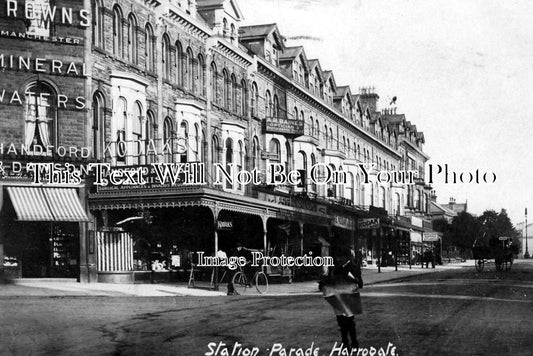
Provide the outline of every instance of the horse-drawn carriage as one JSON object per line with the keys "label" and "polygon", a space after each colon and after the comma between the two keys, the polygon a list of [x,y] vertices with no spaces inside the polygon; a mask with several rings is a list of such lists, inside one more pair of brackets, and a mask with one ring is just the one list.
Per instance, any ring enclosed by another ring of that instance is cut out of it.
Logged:
{"label": "horse-drawn carriage", "polygon": [[475,262],[475,267],[478,272],[482,272],[486,263],[493,259],[497,270],[498,271],[506,271],[510,269],[513,263],[514,255],[514,250],[512,247],[512,238],[503,236],[496,239],[494,238],[490,239],[488,245],[476,245],[477,239],[472,249]]}

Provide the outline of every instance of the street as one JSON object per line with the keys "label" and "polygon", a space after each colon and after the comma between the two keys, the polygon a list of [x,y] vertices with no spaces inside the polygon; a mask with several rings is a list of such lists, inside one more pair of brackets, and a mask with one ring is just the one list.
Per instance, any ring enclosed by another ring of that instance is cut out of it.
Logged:
{"label": "street", "polygon": [[[304,355],[305,350],[311,348],[321,355],[341,355],[333,347],[341,338],[333,311],[318,292],[302,295],[274,296],[148,297],[0,297],[0,354],[5,355],[205,355],[241,355],[254,354],[254,349],[260,355]],[[530,355],[533,351],[533,264],[529,262],[516,263],[509,272],[495,272],[491,265],[481,274],[470,267],[415,276],[365,287],[362,291],[364,313],[356,317],[360,346],[398,355]]]}

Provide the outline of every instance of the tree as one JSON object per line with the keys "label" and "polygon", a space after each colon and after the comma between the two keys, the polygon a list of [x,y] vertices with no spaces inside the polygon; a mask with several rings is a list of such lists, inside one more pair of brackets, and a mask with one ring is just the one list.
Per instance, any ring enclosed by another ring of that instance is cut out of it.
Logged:
{"label": "tree", "polygon": [[476,217],[467,212],[461,212],[455,217],[454,217],[450,226],[451,241],[453,245],[457,246],[461,252],[462,257],[465,258],[465,253],[470,250],[479,237],[481,228],[482,225]]}
{"label": "tree", "polygon": [[514,246],[514,252],[518,254],[520,243],[520,232],[514,228],[512,223],[505,209],[502,209],[499,214],[492,210],[486,210],[478,219],[483,226],[484,235],[485,235],[485,244],[497,243],[499,237],[510,237],[512,240],[512,246]]}
{"label": "tree", "polygon": [[440,218],[433,221],[432,226],[433,230],[442,233],[441,242],[443,251],[446,251],[446,255],[449,259],[449,248],[453,245],[452,241],[451,226],[449,222],[444,218]]}

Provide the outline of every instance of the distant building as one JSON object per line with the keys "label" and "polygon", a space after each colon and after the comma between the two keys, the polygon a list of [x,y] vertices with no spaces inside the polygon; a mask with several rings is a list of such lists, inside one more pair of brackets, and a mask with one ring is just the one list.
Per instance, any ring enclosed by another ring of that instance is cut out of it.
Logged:
{"label": "distant building", "polygon": [[433,190],[431,194],[430,209],[430,213],[432,221],[444,218],[450,223],[453,219],[457,215],[462,212],[467,212],[467,202],[463,203],[456,203],[455,198],[451,197],[449,203],[445,204],[437,204],[437,196]]}

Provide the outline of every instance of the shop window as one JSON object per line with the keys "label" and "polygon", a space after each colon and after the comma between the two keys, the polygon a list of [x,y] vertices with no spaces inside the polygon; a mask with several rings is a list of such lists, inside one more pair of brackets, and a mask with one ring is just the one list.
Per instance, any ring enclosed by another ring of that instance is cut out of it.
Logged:
{"label": "shop window", "polygon": [[56,96],[55,92],[50,86],[43,82],[36,82],[29,85],[26,90],[26,94],[25,109],[26,113],[25,126],[25,145],[31,148],[38,146],[45,147],[49,145],[55,145],[56,137],[56,123],[57,107],[55,101]]}

